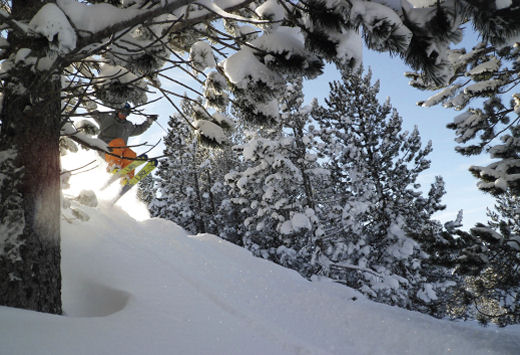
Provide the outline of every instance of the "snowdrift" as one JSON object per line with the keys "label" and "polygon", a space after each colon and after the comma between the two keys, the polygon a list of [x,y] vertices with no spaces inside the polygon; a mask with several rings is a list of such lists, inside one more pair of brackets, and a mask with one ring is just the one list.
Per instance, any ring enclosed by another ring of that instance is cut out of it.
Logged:
{"label": "snowdrift", "polygon": [[62,256],[64,316],[57,316],[0,306],[0,354],[80,355],[126,354],[384,354],[518,354],[520,347],[520,326],[503,329],[481,327],[475,324],[436,320],[425,315],[370,302],[353,290],[326,280],[307,281],[294,272],[253,256],[245,250],[211,235],[190,236],[174,223],[160,219],[150,219],[139,222],[117,207],[102,206],[89,210],[90,222],[62,225]]}

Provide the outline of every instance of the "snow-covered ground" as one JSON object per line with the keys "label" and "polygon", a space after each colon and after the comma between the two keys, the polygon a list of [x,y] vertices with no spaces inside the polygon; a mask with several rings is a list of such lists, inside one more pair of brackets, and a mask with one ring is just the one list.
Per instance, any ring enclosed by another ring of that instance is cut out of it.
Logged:
{"label": "snow-covered ground", "polygon": [[96,209],[89,209],[90,221],[76,224],[62,223],[62,256],[64,316],[57,316],[22,310],[0,307],[0,355],[42,354],[62,355],[143,354],[437,354],[518,354],[520,347],[520,326],[501,329],[481,327],[475,324],[436,320],[424,315],[370,302],[350,289],[326,280],[307,281],[294,272],[253,256],[249,252],[211,235],[190,236],[174,223],[161,219],[135,220],[119,207],[110,207],[104,202]]}
{"label": "snow-covered ground", "polygon": [[[97,208],[81,207],[91,217],[88,222],[62,223],[62,260],[64,317],[4,307],[0,307],[0,355],[115,355],[209,354],[213,355],[336,354],[360,355],[365,354],[457,354],[520,354],[520,326],[499,329],[493,327],[483,328],[474,323],[443,321],[420,314],[371,302],[353,290],[325,279],[309,282],[294,272],[253,256],[248,251],[210,235],[191,236],[171,221],[149,218],[145,207],[137,201],[133,189],[113,207],[102,200]],[[108,178],[100,161],[99,168],[71,177],[71,187],[65,195],[78,195],[81,186],[95,190],[101,199],[110,200],[117,189],[117,185],[102,192],[98,190]],[[74,155],[69,161],[64,157],[64,167],[75,168],[97,157],[95,153]]]}

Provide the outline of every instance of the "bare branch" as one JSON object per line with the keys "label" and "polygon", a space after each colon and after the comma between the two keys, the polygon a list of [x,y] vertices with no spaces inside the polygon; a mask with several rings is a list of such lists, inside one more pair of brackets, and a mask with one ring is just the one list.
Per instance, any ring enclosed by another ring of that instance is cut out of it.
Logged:
{"label": "bare branch", "polygon": [[94,160],[80,167],[74,169],[63,171],[59,174],[62,175],[73,172],[74,171],[76,171],[84,168],[96,162],[96,160]]}

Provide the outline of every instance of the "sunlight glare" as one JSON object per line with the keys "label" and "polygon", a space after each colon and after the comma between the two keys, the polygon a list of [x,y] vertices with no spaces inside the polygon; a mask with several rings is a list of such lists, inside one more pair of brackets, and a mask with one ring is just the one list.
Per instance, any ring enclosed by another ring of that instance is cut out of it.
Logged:
{"label": "sunlight glare", "polygon": [[[106,164],[96,151],[89,150],[80,149],[77,153],[70,153],[61,157],[62,171],[71,171],[72,175],[69,180],[70,187],[62,190],[65,197],[77,197],[82,190],[93,190],[99,201],[109,201],[113,199],[121,188],[121,186],[118,182],[114,182],[104,190],[101,189],[111,176],[106,170]],[[138,221],[142,221],[150,218],[148,210],[144,203],[137,198],[137,187],[133,187],[124,197],[119,200],[116,204],[132,217]],[[84,167],[78,170],[73,170],[82,167]]]}

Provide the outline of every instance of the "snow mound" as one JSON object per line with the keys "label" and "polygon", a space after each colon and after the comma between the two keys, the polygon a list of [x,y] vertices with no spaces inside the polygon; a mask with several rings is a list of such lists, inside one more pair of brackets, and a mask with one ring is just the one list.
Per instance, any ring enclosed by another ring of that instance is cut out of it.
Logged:
{"label": "snow mound", "polygon": [[520,346],[520,327],[498,328],[482,328],[476,324],[442,321],[420,314],[371,302],[353,290],[325,279],[309,282],[294,272],[253,256],[248,251],[209,234],[190,236],[176,224],[162,219],[150,219],[138,222],[117,206],[111,206],[102,201],[98,208],[84,207],[90,216],[88,223],[62,223],[62,254],[64,317],[4,307],[0,307],[0,354],[78,355],[149,354],[246,354],[250,355],[305,354],[469,354],[517,354]]}

